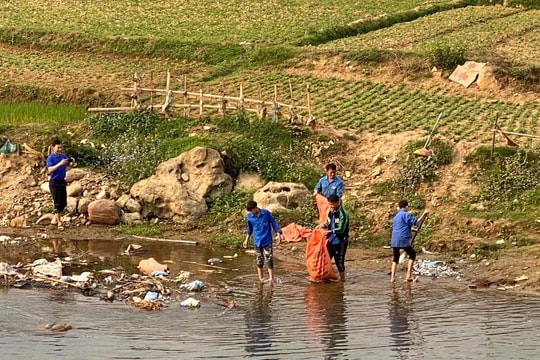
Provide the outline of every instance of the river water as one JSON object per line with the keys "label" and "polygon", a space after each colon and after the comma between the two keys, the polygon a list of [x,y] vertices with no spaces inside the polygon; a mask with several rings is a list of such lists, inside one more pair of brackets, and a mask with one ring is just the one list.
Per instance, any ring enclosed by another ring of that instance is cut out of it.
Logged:
{"label": "river water", "polygon": [[[219,265],[233,270],[210,273],[202,266],[208,258],[233,254],[224,250],[165,243],[143,243],[146,252],[138,256],[119,256],[127,243],[119,241],[64,242],[64,256],[83,252],[99,259],[93,266],[120,266],[134,273],[138,260],[152,256],[158,260],[172,260],[171,276],[184,269],[192,273],[191,279],[201,279],[212,292],[227,294],[234,299],[236,306],[228,311],[203,293],[185,295],[201,299],[201,307],[194,309],[183,308],[176,301],[159,311],[148,312],[121,302],[110,303],[75,292],[44,289],[23,290],[12,288],[0,290],[0,359],[239,359],[253,357],[269,359],[537,359],[540,355],[540,298],[495,291],[470,290],[465,284],[452,280],[422,278],[416,283],[389,283],[387,274],[361,271],[348,271],[348,283],[313,284],[309,282],[303,265],[276,261],[277,284],[257,284],[253,255],[242,254]],[[50,254],[50,246],[41,243],[18,253],[0,249],[0,261],[14,262],[17,257],[29,260]],[[71,322],[74,329],[59,334],[45,330],[44,324]]]}

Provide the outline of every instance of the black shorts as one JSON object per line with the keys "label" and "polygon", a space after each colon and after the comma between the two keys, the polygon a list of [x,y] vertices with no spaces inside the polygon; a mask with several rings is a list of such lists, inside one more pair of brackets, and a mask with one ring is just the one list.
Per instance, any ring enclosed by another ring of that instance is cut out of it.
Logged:
{"label": "black shorts", "polygon": [[398,263],[399,263],[400,254],[400,250],[402,249],[406,252],[409,257],[409,259],[414,261],[416,258],[416,252],[412,247],[412,246],[402,248],[400,247],[393,247],[393,262]]}
{"label": "black shorts", "polygon": [[49,183],[49,188],[53,199],[54,207],[54,213],[60,213],[64,210],[67,205],[67,195],[66,184],[65,180],[51,180]]}

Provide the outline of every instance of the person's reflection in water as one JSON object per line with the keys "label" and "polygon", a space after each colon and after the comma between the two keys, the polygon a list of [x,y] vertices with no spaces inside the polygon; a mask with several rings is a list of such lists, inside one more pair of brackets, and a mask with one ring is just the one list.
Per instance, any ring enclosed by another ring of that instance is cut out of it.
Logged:
{"label": "person's reflection in water", "polygon": [[307,287],[305,295],[305,300],[308,324],[308,334],[306,334],[310,341],[316,341],[320,344],[311,344],[314,351],[319,350],[319,345],[324,353],[324,359],[337,359],[347,355],[347,332],[346,325],[347,321],[346,314],[346,307],[344,299],[344,283],[341,282],[337,283],[312,283]]}
{"label": "person's reflection in water", "polygon": [[[246,316],[247,334],[246,332],[247,342],[246,349],[250,355],[254,357],[269,353],[272,345],[271,341],[274,331],[272,324],[272,310],[271,305],[274,288],[272,284],[258,283],[258,290],[252,303],[246,312]],[[265,292],[265,286],[268,287]]]}
{"label": "person's reflection in water", "polygon": [[408,353],[412,344],[412,335],[410,331],[409,318],[412,314],[412,294],[410,284],[406,284],[402,294],[400,294],[400,290],[394,285],[391,290],[391,296],[389,306],[390,331],[391,345],[391,350],[398,352],[398,359],[409,358]]}

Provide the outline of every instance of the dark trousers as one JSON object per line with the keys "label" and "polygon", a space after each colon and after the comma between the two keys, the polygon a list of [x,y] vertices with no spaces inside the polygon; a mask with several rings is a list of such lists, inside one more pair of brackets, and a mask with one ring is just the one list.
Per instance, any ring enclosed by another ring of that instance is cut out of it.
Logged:
{"label": "dark trousers", "polygon": [[53,199],[54,207],[54,213],[60,213],[64,210],[67,205],[67,197],[66,182],[63,180],[51,180],[49,183],[49,187]]}
{"label": "dark trousers", "polygon": [[339,272],[344,272],[345,270],[345,256],[347,248],[348,242],[345,242],[337,244],[331,244],[329,241],[327,244],[327,248],[331,259],[333,258],[337,267]]}

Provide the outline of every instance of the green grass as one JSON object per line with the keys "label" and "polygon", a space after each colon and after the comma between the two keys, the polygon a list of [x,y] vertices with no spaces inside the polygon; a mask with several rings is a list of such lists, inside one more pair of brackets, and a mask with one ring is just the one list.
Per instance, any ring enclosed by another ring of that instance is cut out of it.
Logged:
{"label": "green grass", "polygon": [[47,105],[36,103],[4,103],[0,102],[0,125],[18,126],[26,124],[33,124],[64,125],[77,123],[83,120],[86,116],[86,109],[66,104]]}

